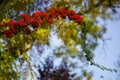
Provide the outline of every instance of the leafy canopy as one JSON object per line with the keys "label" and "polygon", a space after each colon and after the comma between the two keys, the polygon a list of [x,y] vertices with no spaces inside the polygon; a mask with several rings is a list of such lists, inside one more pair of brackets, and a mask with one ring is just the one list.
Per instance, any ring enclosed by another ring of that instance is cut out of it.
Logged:
{"label": "leafy canopy", "polygon": [[[18,68],[16,61],[20,61],[21,65],[22,64],[26,62],[29,63],[30,58],[31,57],[27,55],[27,51],[31,49],[31,48],[36,40],[37,44],[49,45],[50,43],[49,39],[51,38],[51,32],[54,32],[58,37],[58,38],[62,40],[63,44],[59,49],[56,49],[55,55],[59,57],[64,56],[70,56],[72,57],[77,55],[79,57],[83,57],[88,61],[92,63],[93,55],[93,51],[96,47],[98,43],[98,39],[102,39],[104,37],[102,37],[105,32],[106,31],[104,27],[101,27],[94,23],[94,21],[98,15],[100,15],[104,18],[105,17],[106,18],[107,16],[103,14],[105,14],[109,15],[106,11],[109,7],[104,6],[105,4],[106,6],[107,2],[108,1],[100,0],[93,1],[95,0],[89,1],[89,0],[85,2],[84,0],[76,1],[71,0],[67,1],[68,0],[63,0],[59,1],[53,0],[53,5],[46,9],[46,11],[38,11],[31,13],[30,14],[31,6],[33,3],[34,5],[33,0],[8,0],[10,1],[5,0],[5,1],[1,0],[0,4],[0,11],[1,9],[0,16],[0,70],[2,77],[3,80],[10,79],[8,80],[16,79],[14,80],[19,79],[21,73],[18,71],[17,66]],[[112,5],[116,4],[118,2],[116,1],[111,1]],[[78,12],[75,11],[79,8]],[[22,12],[24,14],[19,14]],[[98,6],[101,5],[103,5],[102,6]],[[79,46],[80,48],[77,47]]]}

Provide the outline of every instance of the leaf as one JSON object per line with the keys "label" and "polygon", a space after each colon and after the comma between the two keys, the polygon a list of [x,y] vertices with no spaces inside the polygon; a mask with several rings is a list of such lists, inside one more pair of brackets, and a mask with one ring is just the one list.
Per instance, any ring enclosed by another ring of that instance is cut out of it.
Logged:
{"label": "leaf", "polygon": [[27,53],[25,52],[22,53],[22,58],[25,59],[27,58]]}
{"label": "leaf", "polygon": [[58,52],[59,53],[55,53],[56,58],[57,57],[61,57],[62,55],[62,54]]}

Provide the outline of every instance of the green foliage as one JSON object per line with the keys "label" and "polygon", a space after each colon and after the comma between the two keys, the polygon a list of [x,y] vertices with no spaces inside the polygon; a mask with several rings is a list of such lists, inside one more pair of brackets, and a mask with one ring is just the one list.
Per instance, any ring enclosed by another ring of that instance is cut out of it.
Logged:
{"label": "green foliage", "polygon": [[[27,8],[26,6],[29,6],[32,2],[33,4],[34,0],[1,0],[2,3],[0,3],[0,12],[1,10],[0,15],[0,21],[6,17],[6,16],[10,18],[18,18],[19,13],[23,11],[24,12],[28,11],[29,13],[29,8],[31,7]],[[18,3],[19,3],[19,4],[18,5]],[[27,9],[27,10],[26,11],[26,9]]]}
{"label": "green foliage", "polygon": [[95,21],[98,16],[102,18],[103,19],[110,19],[114,17],[110,15],[114,15],[112,14],[116,13],[116,7],[114,6],[119,5],[119,1],[117,0],[52,0],[54,3],[53,7],[58,7],[56,8],[61,7],[67,7],[65,8],[70,9],[79,10],[78,14],[79,12],[79,14],[88,16],[93,19],[94,19]]}
{"label": "green foliage", "polygon": [[112,72],[117,72],[117,70],[115,69],[111,69],[106,67],[102,65],[100,65],[94,62],[91,62],[91,65],[93,65],[99,68],[104,71],[105,70]]}
{"label": "green foliage", "polygon": [[[61,19],[56,21],[55,25],[57,26],[56,33],[57,34],[59,39],[62,39],[63,43],[64,41],[64,46],[63,48],[61,47],[65,53],[67,53],[71,55],[80,54],[79,51],[81,49],[77,49],[77,46],[81,46],[82,50],[82,52],[85,52],[86,57],[88,61],[92,60],[93,54],[92,52],[96,47],[98,43],[97,40],[101,38],[102,38],[102,31],[103,31],[102,27],[94,25],[93,22],[85,17],[84,18],[84,19],[82,23],[80,24],[78,24],[73,21],[68,21],[68,23],[64,22],[66,21],[64,20],[61,21]],[[55,53],[58,53],[55,55],[59,56],[61,55],[59,54],[63,52],[59,52],[61,50],[57,50],[59,51]]]}
{"label": "green foliage", "polygon": [[[56,48],[55,54],[57,57],[66,56],[64,57],[79,55],[78,57],[80,57],[82,54],[85,59],[85,60],[102,69],[113,71],[113,70],[107,68],[102,66],[102,67],[92,62],[94,56],[93,52],[94,51],[98,44],[98,40],[103,38],[103,34],[106,32],[106,28],[101,26],[99,26],[96,24],[94,22],[98,15],[105,19],[106,17],[107,19],[109,15],[111,17],[109,13],[107,13],[107,9],[111,6],[104,6],[109,4],[107,2],[106,0],[93,0],[91,1],[89,0],[85,2],[84,0],[72,1],[74,0],[62,0],[60,1],[54,1],[54,3],[51,7],[51,9],[60,9],[64,8],[68,10],[70,11],[68,12],[74,13],[73,9],[74,10],[80,9],[77,14],[81,14],[83,18],[83,20],[81,23],[77,23],[77,22],[73,20],[68,18],[70,16],[65,16],[65,18],[58,16],[57,18],[53,19],[54,23],[52,24],[45,22],[39,26],[29,34],[27,35],[22,32],[19,33],[10,38],[7,38],[1,34],[0,35],[0,75],[3,75],[2,80],[10,80],[14,79],[15,80],[19,80],[20,76],[20,74],[18,70],[17,71],[18,66],[16,65],[15,61],[20,61],[20,64],[22,64],[26,62],[31,66],[29,60],[30,60],[28,54],[27,56],[27,51],[30,50],[36,40],[37,45],[38,44],[43,44],[44,46],[47,45],[50,47],[49,44],[49,38],[51,38],[51,33],[49,32],[54,32],[57,36],[63,43],[63,45]],[[32,4],[33,0],[8,0],[10,1],[4,0],[6,1],[1,2],[0,9],[0,24],[3,24],[7,22],[11,19],[19,20],[20,17],[18,17],[20,12],[24,12],[25,13],[30,14],[30,9],[31,11],[30,4]],[[82,74],[86,77],[87,75],[88,80],[92,79],[91,78],[91,77],[85,73]],[[116,1],[112,1],[110,2],[114,5],[118,2]],[[2,33],[3,28],[0,25],[0,30]],[[7,30],[9,26],[8,26],[4,28],[6,30]],[[27,25],[28,28],[30,28],[30,25]],[[49,10],[48,13],[49,14],[50,14]],[[27,68],[30,69],[31,71],[31,68]],[[33,74],[32,72],[29,73]],[[99,5],[96,4],[100,3],[99,4]],[[77,47],[79,46],[80,48]],[[1,80],[1,76],[0,78]]]}

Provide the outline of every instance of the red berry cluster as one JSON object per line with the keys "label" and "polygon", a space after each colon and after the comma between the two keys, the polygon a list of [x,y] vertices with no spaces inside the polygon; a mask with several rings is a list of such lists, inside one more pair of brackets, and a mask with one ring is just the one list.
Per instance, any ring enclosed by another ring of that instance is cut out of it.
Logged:
{"label": "red berry cluster", "polygon": [[68,10],[64,9],[66,8],[58,9],[59,8],[52,9],[52,8],[47,10],[50,12],[51,12],[50,15],[52,18],[57,18],[59,16],[63,18],[64,19],[65,19],[67,15],[70,20],[75,20],[75,22],[80,23],[84,20],[83,19],[80,15],[76,14],[74,10],[70,10],[72,11]]}
{"label": "red berry cluster", "polygon": [[70,20],[75,20],[75,22],[80,23],[82,22],[83,18],[79,15],[77,14],[73,11],[67,10],[63,8],[64,9],[55,9],[51,8],[50,10],[49,8],[47,12],[39,12],[41,11],[35,12],[30,16],[26,14],[21,14],[20,16],[20,20],[18,21],[10,20],[10,21],[3,24],[0,24],[0,30],[1,28],[0,34],[1,34],[7,37],[7,38],[11,38],[15,35],[21,32],[22,33],[29,34],[31,33],[30,26],[29,26],[27,25],[31,25],[32,28],[35,29],[37,28],[42,24],[46,22],[50,24],[54,23],[53,22],[53,18],[57,18],[59,16],[63,18],[63,19],[67,18],[65,17],[68,16]]}

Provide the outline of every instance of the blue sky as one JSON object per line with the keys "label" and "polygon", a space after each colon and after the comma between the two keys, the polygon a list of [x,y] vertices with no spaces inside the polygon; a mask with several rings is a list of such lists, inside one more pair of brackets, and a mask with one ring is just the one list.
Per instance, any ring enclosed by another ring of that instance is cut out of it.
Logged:
{"label": "blue sky", "polygon": [[[95,53],[95,56],[94,61],[99,64],[102,65],[106,66],[105,67],[113,69],[114,68],[116,69],[117,68],[116,65],[117,61],[119,57],[118,57],[120,54],[120,41],[119,43],[120,39],[120,26],[119,28],[120,24],[120,20],[115,21],[117,20],[112,21],[108,20],[106,21],[100,20],[100,24],[106,23],[107,32],[104,36],[105,39],[109,39],[110,40],[106,40],[104,44],[102,40],[99,41],[99,43],[100,43],[94,53]],[[113,73],[109,71],[104,71],[94,66],[89,66],[88,65],[87,70],[94,72],[93,75],[92,80],[116,80],[117,74],[118,73],[114,73],[113,71]],[[58,41],[56,37],[57,36],[51,36],[54,38],[52,38],[54,41],[54,43],[52,43],[52,44],[56,45],[51,47],[59,46],[61,43],[61,41]],[[56,64],[59,64],[60,61],[57,58]],[[43,58],[47,57],[45,53],[43,56],[45,57]],[[47,49],[48,51],[49,53],[49,49]],[[34,62],[38,62],[40,61],[36,61]]]}
{"label": "blue sky", "polygon": [[[111,40],[106,40],[104,44],[101,40],[100,42],[100,45],[98,47],[95,52],[95,59],[94,59],[97,63],[105,66],[109,68],[117,68],[116,65],[118,58],[119,58],[118,55],[120,55],[120,20],[112,20],[114,21],[107,20],[106,22],[105,20],[107,31],[107,32],[104,36],[105,39],[109,39]],[[102,70],[95,67],[92,67],[92,70],[94,70],[94,75],[92,80],[116,80],[117,75],[114,72],[112,73],[108,71],[102,71]],[[100,23],[104,23],[104,21],[100,21]],[[103,76],[103,78],[99,77],[102,76]]]}
{"label": "blue sky", "polygon": [[[103,23],[107,24],[105,25],[107,29],[107,33],[104,36],[105,39],[109,39],[110,40],[106,40],[103,44],[103,41],[101,40],[98,42],[100,43],[94,53],[95,53],[95,57],[94,61],[99,64],[102,65],[106,66],[105,67],[113,69],[114,68],[116,69],[117,67],[115,66],[117,62],[118,58],[118,56],[120,53],[120,44],[119,40],[120,42],[120,36],[119,38],[120,32],[120,20],[118,21],[114,20],[114,21],[107,20],[107,21],[100,20],[100,24],[105,24]],[[117,76],[117,74],[113,72],[113,73],[109,71],[104,71],[94,66],[89,66],[86,68],[90,71],[91,71],[95,72],[93,73],[93,77],[92,80],[115,80]],[[59,47],[61,43],[61,41],[58,41],[56,37],[57,36],[53,36],[53,38],[52,38],[54,42],[55,43],[51,43],[55,45],[54,47],[58,45]],[[57,58],[56,64],[58,64],[60,62]],[[100,77],[103,76],[103,78]]]}
{"label": "blue sky", "polygon": [[[120,24],[120,20],[108,20],[106,21],[100,20],[100,23],[98,24],[106,24],[105,27],[107,28],[107,32],[104,36],[104,39],[109,39],[107,40],[103,43],[103,41],[101,40],[98,42],[100,43],[94,53],[95,53],[95,57],[94,61],[99,64],[104,66],[108,68],[114,69],[118,68],[116,66],[116,64],[119,57],[117,56],[120,55],[120,41],[119,43],[120,39],[120,26],[119,28]],[[93,77],[92,80],[116,80],[117,74],[118,73],[114,73],[113,71],[113,73],[109,71],[104,71],[94,66],[89,66],[86,68],[90,71],[91,71],[95,72],[93,73]],[[54,35],[53,38],[55,40],[53,44],[56,45],[60,45],[60,43]],[[59,62],[58,60],[57,62]],[[101,77],[102,76],[104,77]]]}

